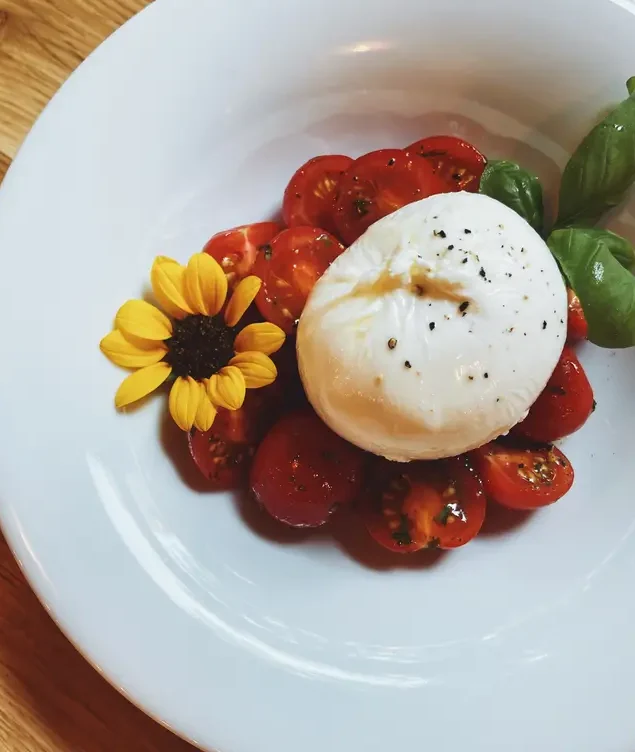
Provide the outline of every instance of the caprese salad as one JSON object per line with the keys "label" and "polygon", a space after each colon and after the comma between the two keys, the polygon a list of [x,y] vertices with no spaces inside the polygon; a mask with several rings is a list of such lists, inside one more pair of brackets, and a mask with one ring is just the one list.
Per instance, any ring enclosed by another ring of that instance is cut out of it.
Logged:
{"label": "caprese salad", "polygon": [[489,503],[529,511],[557,502],[573,485],[574,469],[555,442],[580,429],[596,408],[592,388],[573,347],[584,338],[604,348],[635,345],[635,251],[629,241],[594,225],[623,198],[635,179],[635,85],[631,78],[628,97],[587,135],[564,169],[556,223],[546,228],[540,179],[512,161],[487,159],[476,147],[455,136],[429,136],[402,149],[383,149],[355,158],[343,155],[315,156],[299,168],[284,191],[281,222],[260,222],[217,233],[185,267],[161,256],[152,268],[152,285],[161,310],[141,301],[128,301],[117,314],[115,328],[102,342],[102,350],[114,362],[134,370],[117,391],[117,406],[122,408],[166,382],[171,383],[169,405],[173,418],[186,433],[191,455],[213,490],[248,486],[261,507],[282,523],[301,528],[322,526],[339,507],[352,507],[377,543],[398,553],[462,546],[479,533]]}

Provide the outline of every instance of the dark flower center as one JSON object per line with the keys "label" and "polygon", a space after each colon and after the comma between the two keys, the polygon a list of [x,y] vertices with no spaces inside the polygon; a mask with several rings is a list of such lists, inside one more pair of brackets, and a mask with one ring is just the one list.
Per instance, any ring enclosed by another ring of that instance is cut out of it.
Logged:
{"label": "dark flower center", "polygon": [[165,342],[169,350],[165,360],[172,366],[174,375],[183,377],[190,376],[196,380],[208,378],[225,366],[234,355],[233,344],[236,330],[227,326],[222,315],[210,317],[203,315],[192,315],[174,323],[173,336]]}

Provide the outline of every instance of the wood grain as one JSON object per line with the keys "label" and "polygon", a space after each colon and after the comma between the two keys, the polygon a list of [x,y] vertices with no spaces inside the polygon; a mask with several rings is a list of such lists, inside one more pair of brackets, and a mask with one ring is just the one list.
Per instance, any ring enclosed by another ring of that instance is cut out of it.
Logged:
{"label": "wood grain", "polygon": [[[30,590],[4,541],[0,537],[0,751],[5,752],[192,752],[193,748],[151,720],[120,695],[92,669],[61,633]],[[35,118],[66,77],[107,35],[146,4],[148,0],[0,0],[0,181]]]}

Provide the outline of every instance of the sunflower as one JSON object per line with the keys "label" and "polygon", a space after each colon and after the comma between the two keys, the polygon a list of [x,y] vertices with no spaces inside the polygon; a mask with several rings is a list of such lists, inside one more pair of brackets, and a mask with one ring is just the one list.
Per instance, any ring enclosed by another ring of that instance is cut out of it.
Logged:
{"label": "sunflower", "polygon": [[117,311],[114,329],[100,342],[100,349],[116,365],[135,370],[121,384],[115,396],[115,407],[123,408],[147,396],[169,379],[173,379],[169,397],[169,411],[176,424],[186,432],[194,426],[202,431],[210,430],[219,407],[235,411],[242,406],[247,389],[267,386],[275,380],[278,370],[269,356],[281,348],[286,336],[278,326],[267,322],[250,324],[239,330],[239,322],[257,295],[262,283],[258,277],[250,276],[240,280],[227,302],[228,280],[218,262],[206,253],[196,253],[185,266],[167,257],[157,257],[152,267],[151,280],[154,297],[163,310],[143,300],[129,300]]}

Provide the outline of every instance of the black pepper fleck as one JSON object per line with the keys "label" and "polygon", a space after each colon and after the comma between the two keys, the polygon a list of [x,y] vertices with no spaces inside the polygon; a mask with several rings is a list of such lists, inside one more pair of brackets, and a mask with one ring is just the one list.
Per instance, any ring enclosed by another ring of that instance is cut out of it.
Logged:
{"label": "black pepper fleck", "polygon": [[459,311],[463,313],[464,312],[465,312],[469,305],[469,301],[463,301],[459,306]]}
{"label": "black pepper fleck", "polygon": [[471,230],[466,228],[467,229],[464,229],[465,234],[471,234],[472,232]]}
{"label": "black pepper fleck", "polygon": [[455,246],[452,244],[451,243],[448,247],[448,250],[453,250]]}
{"label": "black pepper fleck", "polygon": [[461,260],[463,261],[462,262],[460,262],[464,264],[468,262],[468,258],[466,256],[465,258]]}
{"label": "black pepper fleck", "polygon": [[468,379],[471,381],[473,381],[474,380],[474,376],[472,375],[468,375]]}
{"label": "black pepper fleck", "polygon": [[392,166],[394,165],[396,161],[395,158],[390,158],[388,162],[388,166]]}
{"label": "black pepper fleck", "polygon": [[408,369],[410,369],[412,366],[410,362],[411,361],[405,361],[404,366]]}
{"label": "black pepper fleck", "polygon": [[486,273],[483,267],[481,267],[479,271],[479,275],[483,278],[487,277],[486,276]]}
{"label": "black pepper fleck", "polygon": [[431,322],[430,321],[429,326],[430,331],[432,331],[434,330],[436,325],[435,322]]}
{"label": "black pepper fleck", "polygon": [[487,379],[489,378],[489,376],[488,372],[485,372],[484,374],[484,378]]}
{"label": "black pepper fleck", "polygon": [[544,331],[547,327],[547,322],[546,320],[542,322],[542,328]]}
{"label": "black pepper fleck", "polygon": [[447,236],[445,231],[443,230],[438,230],[440,231],[435,230],[433,234],[437,237],[446,238]]}

